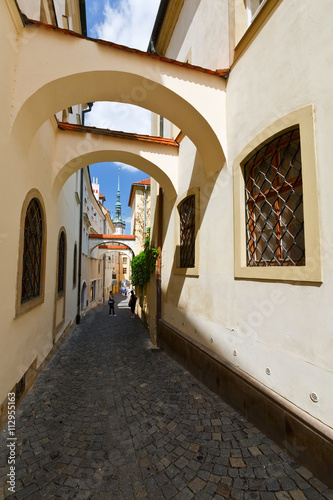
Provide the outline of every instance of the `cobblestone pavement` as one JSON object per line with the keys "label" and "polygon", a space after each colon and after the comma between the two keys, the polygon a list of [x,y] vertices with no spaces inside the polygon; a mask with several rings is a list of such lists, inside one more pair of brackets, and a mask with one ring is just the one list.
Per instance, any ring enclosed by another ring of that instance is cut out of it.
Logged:
{"label": "cobblestone pavement", "polygon": [[16,493],[8,495],[7,430],[0,436],[0,498],[33,499],[160,499],[245,499],[333,499],[333,492],[280,449],[269,439],[228,405],[198,382],[187,372],[161,351],[151,348],[147,333],[137,318],[131,319],[126,300],[118,297],[117,317],[109,317],[106,304],[88,313],[36,382],[32,390],[17,410],[16,435]]}

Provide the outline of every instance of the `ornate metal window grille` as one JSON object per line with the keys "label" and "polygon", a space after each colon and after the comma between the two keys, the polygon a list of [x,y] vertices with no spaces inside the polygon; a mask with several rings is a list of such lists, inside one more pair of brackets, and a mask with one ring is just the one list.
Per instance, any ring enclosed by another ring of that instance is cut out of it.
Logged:
{"label": "ornate metal window grille", "polygon": [[64,291],[65,274],[65,236],[64,232],[61,232],[58,249],[58,293],[60,293]]}
{"label": "ornate metal window grille", "polygon": [[195,267],[195,196],[191,195],[184,200],[179,207],[180,223],[180,268],[191,268]]}
{"label": "ornate metal window grille", "polygon": [[41,277],[42,253],[43,229],[42,213],[40,205],[37,199],[33,198],[30,202],[27,209],[24,226],[24,240],[23,259],[22,280],[21,303],[24,303],[40,295]]}
{"label": "ornate metal window grille", "polygon": [[77,244],[75,243],[74,247],[73,264],[73,287],[77,286],[76,285],[77,267]]}
{"label": "ornate metal window grille", "polygon": [[299,127],[284,133],[259,149],[247,162],[244,167],[246,208],[247,266],[305,266],[305,258],[304,229],[301,158]]}

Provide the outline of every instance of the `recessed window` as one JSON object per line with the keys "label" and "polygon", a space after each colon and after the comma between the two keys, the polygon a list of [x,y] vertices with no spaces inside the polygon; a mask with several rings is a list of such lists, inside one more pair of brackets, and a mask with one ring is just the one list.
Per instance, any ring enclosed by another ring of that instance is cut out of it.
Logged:
{"label": "recessed window", "polygon": [[304,224],[303,207],[302,172],[299,127],[297,127],[275,138],[262,147],[245,163],[244,168],[246,208],[246,226],[247,266],[305,266]]}
{"label": "recessed window", "polygon": [[41,280],[42,252],[43,236],[43,224],[41,207],[39,201],[34,197],[30,202],[27,209],[24,224],[24,238],[23,261],[22,276],[21,299],[21,304],[22,304],[40,296]]}
{"label": "recessed window", "polygon": [[311,105],[293,111],[272,123],[268,123],[244,148],[234,160],[234,226],[235,278],[274,281],[317,283],[322,283],[322,261],[315,144],[313,107]]}
{"label": "recessed window", "polygon": [[186,198],[178,207],[179,211],[180,225],[180,268],[193,268],[195,265],[195,195],[191,195]]}
{"label": "recessed window", "polygon": [[96,300],[96,280],[92,280],[90,284],[90,302],[92,302]]}
{"label": "recessed window", "polygon": [[65,275],[65,245],[66,247],[65,240],[65,234],[62,230],[60,237],[58,247],[58,284],[57,288],[58,294],[60,294],[64,291]]}
{"label": "recessed window", "polygon": [[123,269],[123,274],[127,274],[127,269],[125,266]]}
{"label": "recessed window", "polygon": [[266,0],[247,0],[247,10],[248,24],[250,24],[257,13]]}

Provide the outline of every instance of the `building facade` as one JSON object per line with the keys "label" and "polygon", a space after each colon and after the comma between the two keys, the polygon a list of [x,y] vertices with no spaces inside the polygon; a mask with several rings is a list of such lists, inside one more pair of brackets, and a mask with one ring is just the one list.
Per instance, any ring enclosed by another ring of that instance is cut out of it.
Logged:
{"label": "building facade", "polygon": [[[178,194],[172,205],[164,198],[162,219],[163,228],[161,300],[157,336],[160,345],[210,387],[260,426],[282,446],[322,474],[322,468],[328,470],[319,457],[323,451],[328,461],[331,451],[333,403],[331,387],[332,309],[328,304],[332,294],[333,278],[330,261],[333,234],[328,221],[329,183],[330,132],[333,115],[327,108],[333,75],[324,62],[333,45],[329,24],[325,20],[330,3],[276,1],[218,2],[185,0],[181,2],[162,2],[150,43],[152,53],[211,69],[231,68],[226,84],[226,108],[216,109],[217,127],[223,127],[225,161],[208,178],[198,150],[189,137],[162,115],[154,115],[152,123],[152,135],[162,135],[179,141],[179,163]],[[152,179],[153,239],[157,245],[159,185]],[[320,441],[323,432],[329,441]],[[154,286],[151,304],[156,292]]]}
{"label": "building facade", "polygon": [[[75,194],[79,192],[76,172],[94,162],[117,161],[133,165],[151,177],[151,215],[152,243],[162,251],[154,280],[150,283],[149,320],[152,339],[240,411],[328,484],[332,485],[332,316],[333,275],[331,263],[333,232],[330,220],[331,140],[333,113],[330,105],[333,74],[330,69],[333,41],[331,22],[333,7],[329,0],[278,0],[162,1],[148,53],[79,36],[44,17],[45,2],[38,2],[38,17],[27,10],[22,17],[14,0],[6,0],[0,4],[0,50],[2,110],[0,136],[2,156],[2,186],[15,182],[15,203],[10,190],[3,190],[2,202],[12,215],[1,219],[1,255],[3,287],[0,292],[2,331],[0,339],[1,402],[11,390],[43,364],[57,341],[72,329],[80,309],[81,287],[74,286],[75,245],[80,246],[80,205]],[[95,129],[77,123],[59,127],[55,115],[81,103],[85,111],[90,103],[101,99],[141,105],[154,113],[152,137]],[[87,299],[98,296],[98,286],[90,283],[102,278],[98,267],[87,270]],[[100,231],[99,220],[91,220],[91,202],[85,228]],[[103,238],[89,232],[88,249],[94,257],[94,238],[99,246]],[[30,4],[22,0],[21,9],[28,9]],[[128,246],[134,244],[133,236],[127,236]]]}
{"label": "building facade", "polygon": [[131,209],[131,234],[136,235],[137,249],[137,253],[140,253],[143,249],[147,230],[150,226],[151,221],[150,214],[150,187],[151,179],[149,178],[133,183],[131,186],[128,205]]}

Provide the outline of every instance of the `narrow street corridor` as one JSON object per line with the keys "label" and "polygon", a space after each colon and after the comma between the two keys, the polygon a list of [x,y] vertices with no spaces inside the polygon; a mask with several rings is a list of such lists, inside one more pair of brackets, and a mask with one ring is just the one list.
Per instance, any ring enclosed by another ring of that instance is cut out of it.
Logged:
{"label": "narrow street corridor", "polygon": [[3,431],[0,438],[0,498],[31,499],[146,499],[245,499],[333,499],[333,492],[278,447],[243,417],[193,378],[190,374],[161,351],[152,347],[147,333],[138,318],[132,319],[126,299],[119,295],[116,299],[116,317],[109,317],[107,304],[96,308],[87,314],[42,373],[31,391],[16,411],[16,493],[8,492],[7,478],[8,430]]}

